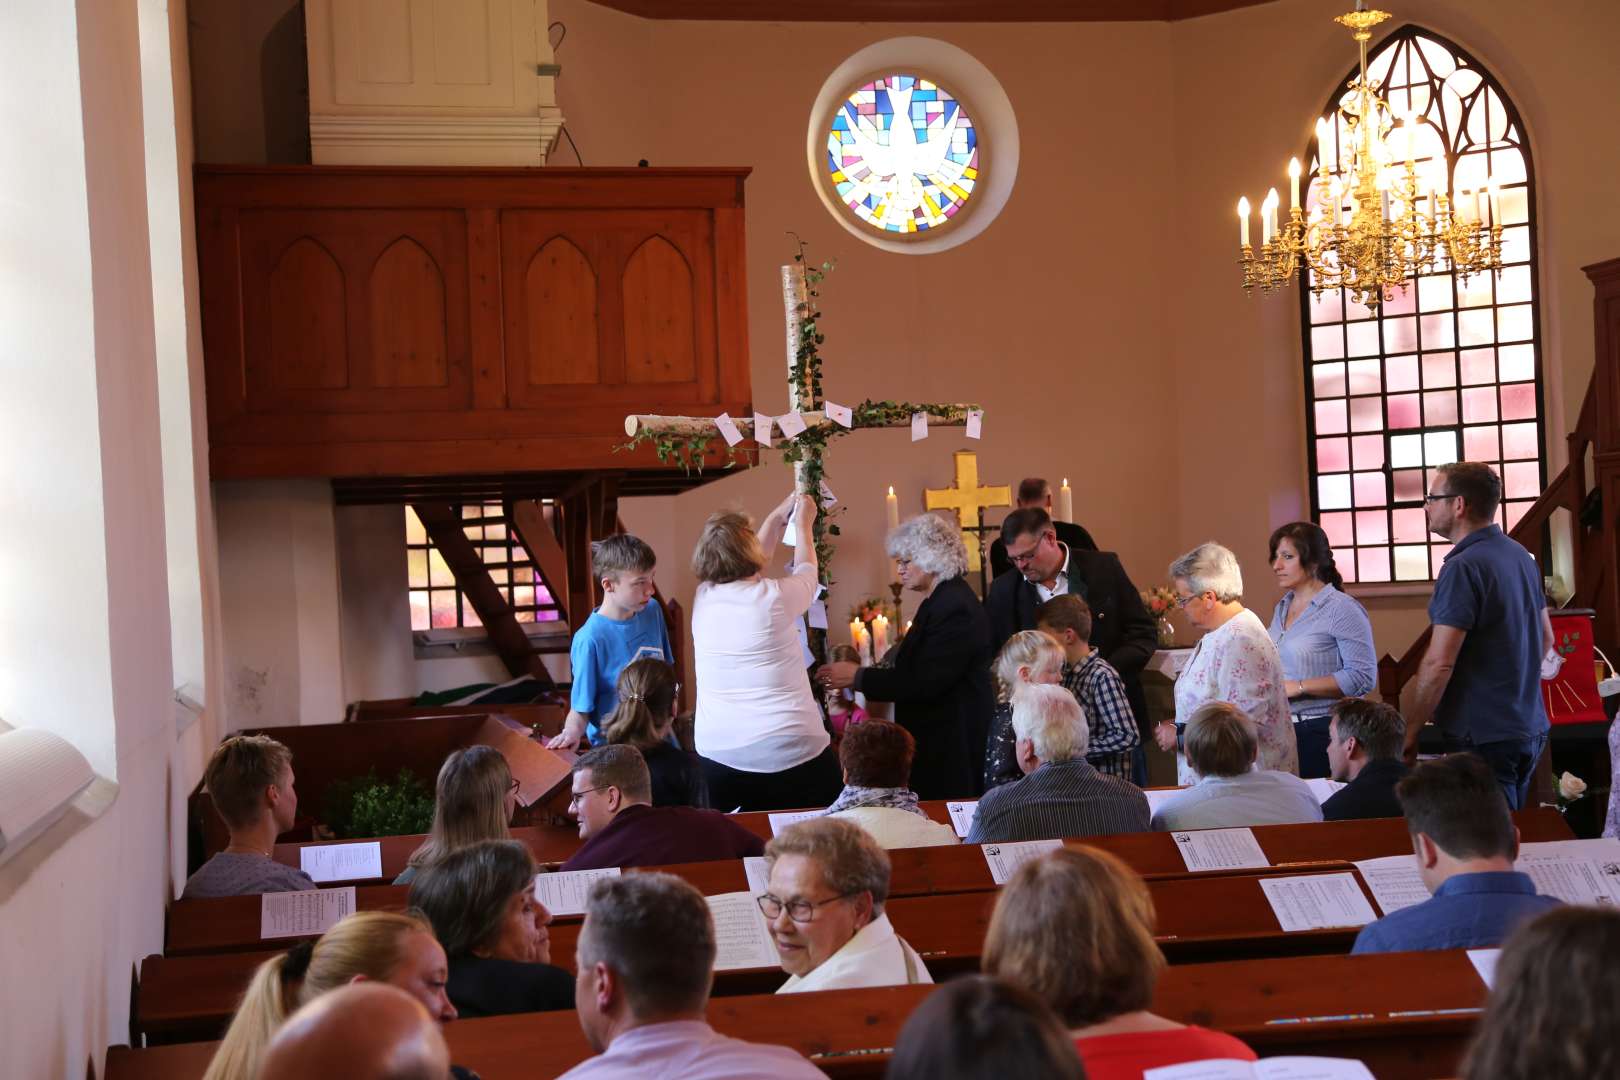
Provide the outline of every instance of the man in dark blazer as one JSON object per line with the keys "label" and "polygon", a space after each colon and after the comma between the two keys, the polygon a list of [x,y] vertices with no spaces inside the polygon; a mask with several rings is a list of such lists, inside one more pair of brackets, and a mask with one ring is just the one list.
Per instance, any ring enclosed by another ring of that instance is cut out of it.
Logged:
{"label": "man in dark blazer", "polygon": [[1157,648],[1156,625],[1115,553],[1083,550],[1060,540],[1048,513],[1037,506],[1016,510],[1003,521],[1001,538],[1016,573],[1002,575],[995,580],[984,603],[990,618],[993,654],[1016,632],[1036,628],[1035,608],[1056,594],[1073,593],[1084,598],[1094,614],[1090,643],[1121,676],[1139,728],[1145,732],[1147,711],[1139,675]]}
{"label": "man in dark blazer", "polygon": [[[1050,515],[1052,511],[1052,494],[1049,482],[1045,478],[1032,477],[1023,479],[1019,485],[1016,503],[1018,510],[1038,506]],[[1081,525],[1054,520],[1052,524],[1059,542],[1073,548],[1090,551],[1098,551],[1097,546],[1089,533]],[[1007,556],[1005,541],[998,537],[991,543],[990,554],[992,579],[999,578],[1013,567]]]}
{"label": "man in dark blazer", "polygon": [[1389,704],[1348,697],[1334,704],[1330,717],[1328,753],[1332,779],[1347,785],[1322,803],[1324,820],[1347,820],[1404,816],[1394,789],[1410,770],[1401,757],[1406,723],[1400,713]]}

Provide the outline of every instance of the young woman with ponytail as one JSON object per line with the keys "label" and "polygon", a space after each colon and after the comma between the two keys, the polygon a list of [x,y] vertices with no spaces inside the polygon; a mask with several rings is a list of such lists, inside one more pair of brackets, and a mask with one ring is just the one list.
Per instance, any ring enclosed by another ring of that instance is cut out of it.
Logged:
{"label": "young woman with ponytail", "polygon": [[1365,696],[1375,687],[1377,664],[1370,621],[1361,603],[1342,591],[1343,581],[1324,530],[1311,522],[1294,522],[1274,530],[1269,543],[1270,564],[1279,586],[1287,590],[1276,606],[1268,631],[1280,654],[1299,755],[1299,775],[1305,778],[1330,776],[1327,752],[1331,708],[1340,698]]}
{"label": "young woman with ponytail", "polygon": [[224,1038],[205,1073],[204,1080],[252,1080],[268,1042],[287,1015],[324,992],[355,981],[372,980],[390,983],[417,998],[442,1024],[456,1018],[457,1012],[447,996],[448,962],[428,922],[418,915],[368,910],[342,919],[317,940],[307,941],[261,964],[247,987]]}
{"label": "young woman with ponytail", "polygon": [[450,753],[437,777],[434,816],[428,837],[409,859],[406,867],[395,880],[393,884],[409,884],[420,870],[459,850],[483,841],[510,839],[509,824],[517,807],[517,786],[504,755],[490,746],[473,746]]}
{"label": "young woman with ponytail", "polygon": [[652,776],[652,806],[674,806],[709,807],[708,792],[697,756],[678,747],[671,735],[680,688],[673,667],[659,658],[641,658],[623,667],[617,682],[618,705],[602,726],[606,743],[631,745],[640,750]]}

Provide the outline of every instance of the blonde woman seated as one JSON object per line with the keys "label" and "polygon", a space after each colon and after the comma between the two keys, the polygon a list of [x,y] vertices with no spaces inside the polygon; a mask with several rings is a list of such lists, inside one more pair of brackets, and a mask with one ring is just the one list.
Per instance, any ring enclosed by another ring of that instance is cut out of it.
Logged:
{"label": "blonde woman seated", "polygon": [[1198,708],[1191,716],[1184,738],[1186,760],[1197,780],[1191,787],[1160,804],[1152,819],[1155,830],[1181,830],[1315,822],[1323,820],[1321,805],[1307,783],[1292,774],[1254,767],[1258,748],[1255,724],[1236,706],[1216,701]]}
{"label": "blonde woman seated", "polygon": [[640,751],[651,777],[651,806],[676,806],[709,808],[707,788],[697,756],[681,748],[671,736],[680,689],[673,666],[660,659],[645,657],[625,665],[617,681],[618,704],[602,725],[606,744],[630,745]]}
{"label": "blonde woman seated", "polygon": [[[1285,678],[1278,650],[1262,620],[1242,604],[1243,582],[1238,560],[1230,550],[1213,542],[1200,545],[1171,564],[1169,570],[1178,603],[1193,628],[1204,633],[1174,684],[1175,720],[1162,722],[1153,733],[1161,750],[1175,749],[1177,737],[1197,707],[1216,700],[1237,705],[1256,724],[1260,768],[1299,774],[1297,746],[1284,686]],[[1194,782],[1184,760],[1177,769],[1183,785]]]}
{"label": "blonde woman seated", "polygon": [[441,1023],[456,1019],[457,1013],[446,993],[448,969],[446,955],[426,920],[412,914],[370,911],[348,915],[316,940],[303,943],[262,963],[253,975],[227,1031],[204,1076],[204,1080],[253,1080],[272,1036],[288,1015],[325,992],[351,983],[372,980],[397,986],[419,1001]]}
{"label": "blonde woman seated", "polygon": [[1021,779],[1025,774],[1018,764],[1012,718],[1014,695],[1023,687],[1036,684],[1060,684],[1065,656],[1062,647],[1049,635],[1038,630],[1027,630],[1014,633],[1003,646],[994,663],[997,699],[986,756],[985,791]]}
{"label": "blonde woman seated", "polygon": [[1232,1036],[1167,1019],[1149,1011],[1164,959],[1154,939],[1155,911],[1143,879],[1116,857],[1093,848],[1071,847],[1051,852],[1021,866],[998,897],[985,942],[982,971],[1028,991],[1048,1004],[1071,1029],[1089,1080],[1141,1080],[1144,1070],[1204,1059],[1257,1060],[1252,1050]]}
{"label": "blonde woman seated", "polygon": [[434,816],[428,837],[410,857],[405,868],[394,880],[395,885],[409,884],[420,870],[459,850],[481,841],[510,839],[509,825],[517,806],[518,782],[512,777],[507,761],[498,750],[487,746],[474,746],[452,752],[446,759],[437,777]]}
{"label": "blonde woman seated", "polygon": [[871,720],[849,727],[838,749],[846,786],[825,814],[854,822],[867,831],[884,849],[949,845],[959,843],[952,827],[932,820],[920,807],[917,794],[907,786],[915,750],[915,740],[905,728],[889,721]]}
{"label": "blonde woman seated", "polygon": [[849,821],[822,817],[794,824],[772,839],[764,848],[769,890],[757,899],[789,979],[777,992],[786,993],[856,987],[933,983],[931,976],[914,949],[898,937],[883,910],[890,886],[890,857],[865,830]]}

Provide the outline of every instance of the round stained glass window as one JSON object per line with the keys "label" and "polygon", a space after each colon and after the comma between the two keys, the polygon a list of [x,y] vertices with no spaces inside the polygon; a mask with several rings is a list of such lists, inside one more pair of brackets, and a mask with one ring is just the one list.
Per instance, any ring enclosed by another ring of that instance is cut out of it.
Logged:
{"label": "round stained glass window", "polygon": [[978,130],[961,101],[936,83],[915,74],[886,74],[863,83],[839,104],[826,135],[826,176],[838,198],[863,224],[897,239],[920,236],[951,224],[966,209],[981,179]]}

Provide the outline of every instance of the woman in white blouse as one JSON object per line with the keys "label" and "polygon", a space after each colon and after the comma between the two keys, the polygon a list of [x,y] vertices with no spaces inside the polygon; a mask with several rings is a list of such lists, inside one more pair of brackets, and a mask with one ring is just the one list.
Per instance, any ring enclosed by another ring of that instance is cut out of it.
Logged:
{"label": "woman in white blouse", "polygon": [[[1214,701],[1227,702],[1243,710],[1256,723],[1259,745],[1258,768],[1298,774],[1297,750],[1285,690],[1281,659],[1264,623],[1241,603],[1243,587],[1240,567],[1233,552],[1214,542],[1202,544],[1170,564],[1169,574],[1177,594],[1177,602],[1195,629],[1205,632],[1175,683],[1176,721],[1160,723],[1154,734],[1162,750],[1174,748],[1178,731],[1201,705]],[[1177,756],[1180,783],[1187,786],[1196,779],[1182,757]]]}
{"label": "woman in white blouse", "polygon": [[[728,811],[826,807],[842,789],[841,772],[807,674],[806,650],[797,628],[816,597],[819,584],[812,528],[816,507],[809,495],[790,495],[754,530],[750,517],[738,511],[720,511],[709,517],[693,553],[692,568],[698,583],[693,606],[692,627],[697,695],[694,740],[714,808]],[[778,579],[762,575],[792,514],[795,531],[795,561],[790,574]]]}

